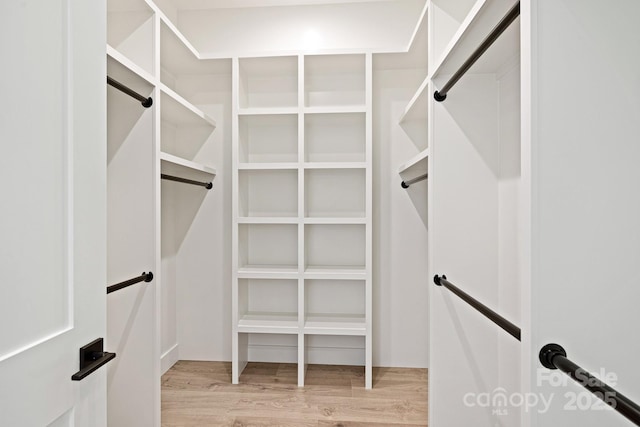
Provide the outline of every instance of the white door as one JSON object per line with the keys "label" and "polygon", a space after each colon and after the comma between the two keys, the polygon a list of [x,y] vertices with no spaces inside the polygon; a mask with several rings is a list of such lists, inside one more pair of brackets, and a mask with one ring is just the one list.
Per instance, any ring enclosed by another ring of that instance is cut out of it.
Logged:
{"label": "white door", "polygon": [[105,75],[105,1],[81,0],[0,0],[0,201],[0,425],[13,427],[44,426],[106,426],[106,368],[101,368],[79,382],[70,378],[79,368],[79,347],[105,335],[106,196]]}

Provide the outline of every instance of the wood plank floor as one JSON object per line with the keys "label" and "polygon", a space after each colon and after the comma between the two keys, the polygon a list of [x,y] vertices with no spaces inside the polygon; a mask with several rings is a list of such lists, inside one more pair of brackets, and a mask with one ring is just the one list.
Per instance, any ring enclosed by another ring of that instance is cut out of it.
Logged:
{"label": "wood plank floor", "polygon": [[267,426],[300,427],[350,427],[373,426],[414,427],[427,425],[427,369],[374,368],[373,390],[364,390],[364,371],[363,367],[315,365],[308,365],[304,388],[297,387],[297,366],[293,364],[263,363],[251,363],[245,368],[239,385],[231,385],[231,364],[226,362],[212,362],[178,361],[162,378],[162,427],[186,426],[199,427],[208,426],[263,427]]}

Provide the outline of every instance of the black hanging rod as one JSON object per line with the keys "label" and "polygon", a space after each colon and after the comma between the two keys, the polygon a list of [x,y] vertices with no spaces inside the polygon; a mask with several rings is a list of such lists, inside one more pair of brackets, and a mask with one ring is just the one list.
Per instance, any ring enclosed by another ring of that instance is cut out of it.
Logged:
{"label": "black hanging rod", "polygon": [[153,103],[153,99],[150,97],[145,97],[134,91],[128,87],[121,83],[108,76],[107,77],[107,83],[111,86],[140,101],[143,107],[147,108],[151,107]]}
{"label": "black hanging rod", "polygon": [[402,181],[401,183],[401,187],[405,189],[409,188],[411,184],[424,180],[428,178],[428,174],[424,174],[413,179],[406,181]]}
{"label": "black hanging rod", "polygon": [[447,280],[445,275],[440,276],[436,275],[434,279],[435,284],[439,286],[443,286],[455,294],[481,313],[486,317],[511,335],[519,341],[521,340],[521,330],[512,323],[461,290]]}
{"label": "black hanging rod", "polygon": [[212,182],[202,182],[183,178],[169,175],[165,174],[161,174],[161,179],[163,179],[178,182],[205,187],[209,191],[213,186]]}
{"label": "black hanging rod", "polygon": [[152,272],[147,273],[143,272],[140,276],[115,284],[107,287],[106,293],[108,294],[122,289],[132,285],[143,281],[148,282],[152,281],[154,276]]}
{"label": "black hanging rod", "polygon": [[480,45],[462,65],[442,88],[440,91],[435,91],[434,98],[436,101],[441,102],[445,100],[448,92],[458,81],[500,36],[520,14],[520,2],[518,1],[506,15],[502,19],[491,32],[482,42]]}
{"label": "black hanging rod", "polygon": [[550,343],[541,348],[539,355],[539,359],[542,365],[549,369],[558,369],[570,377],[636,425],[640,426],[640,406],[605,383],[590,374],[590,373],[568,359],[566,352],[563,347],[557,344]]}

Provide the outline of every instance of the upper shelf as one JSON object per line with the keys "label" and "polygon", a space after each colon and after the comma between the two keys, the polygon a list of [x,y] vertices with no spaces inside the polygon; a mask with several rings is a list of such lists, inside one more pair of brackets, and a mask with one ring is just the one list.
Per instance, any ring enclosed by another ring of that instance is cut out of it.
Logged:
{"label": "upper shelf", "polygon": [[107,44],[151,75],[154,71],[154,41],[153,29],[154,25],[153,10],[148,3],[142,0],[107,0]]}
{"label": "upper shelf", "polygon": [[418,88],[416,92],[408,104],[400,118],[399,123],[415,120],[422,120],[426,123],[428,113],[429,83],[430,78],[428,75]]}
{"label": "upper shelf", "polygon": [[[478,47],[485,38],[502,19],[505,15],[517,1],[513,0],[478,0],[472,8],[444,50],[440,58],[436,63],[433,74],[433,79],[439,83],[447,77],[456,72]],[[498,73],[506,66],[516,63],[519,57],[519,19],[508,28],[473,66],[470,71],[476,73]]]}
{"label": "upper shelf", "polygon": [[212,182],[218,172],[213,168],[191,161],[163,152],[160,153],[161,167],[161,173],[192,180],[203,182]]}
{"label": "upper shelf", "polygon": [[429,149],[427,148],[416,155],[400,166],[398,173],[409,178],[413,178],[426,173],[428,169],[428,165]]}
{"label": "upper shelf", "polygon": [[173,124],[177,126],[186,125],[207,125],[216,128],[216,122],[214,120],[192,104],[169,88],[161,83],[161,108],[162,120]]}
{"label": "upper shelf", "polygon": [[112,47],[107,44],[107,75],[135,91],[146,95],[150,94],[154,87],[153,81],[153,77],[148,73]]}

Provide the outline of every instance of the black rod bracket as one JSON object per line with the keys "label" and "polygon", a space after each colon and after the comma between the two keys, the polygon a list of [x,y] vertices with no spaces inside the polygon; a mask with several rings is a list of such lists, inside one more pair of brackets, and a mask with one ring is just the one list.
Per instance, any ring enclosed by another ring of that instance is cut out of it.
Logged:
{"label": "black rod bracket", "polygon": [[551,343],[542,347],[539,353],[539,359],[542,365],[547,368],[553,370],[558,369],[553,362],[554,357],[560,355],[566,358],[567,354],[563,347],[557,344]]}
{"label": "black rod bracket", "polygon": [[636,425],[640,426],[640,406],[630,399],[567,358],[567,355],[563,347],[557,344],[550,343],[542,347],[539,353],[539,359],[542,365],[550,369],[557,369],[568,376],[605,403],[610,406],[616,411]]}
{"label": "black rod bracket", "polygon": [[79,352],[80,360],[80,370],[71,376],[72,381],[80,381],[116,357],[116,353],[104,352],[103,349],[103,338],[99,338],[80,348]]}
{"label": "black rod bracket", "polygon": [[439,91],[435,91],[434,94],[434,98],[437,102],[441,102],[447,99],[446,93],[445,95],[441,95]]}

